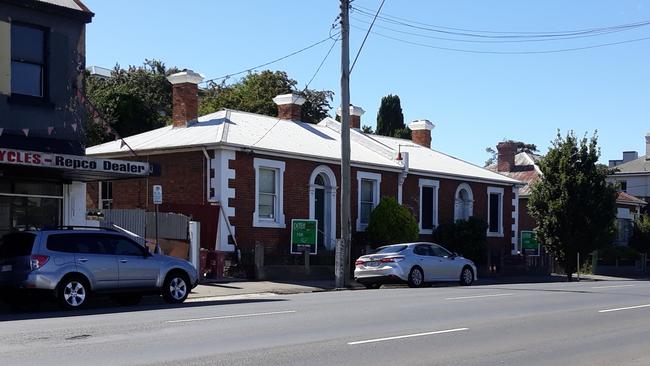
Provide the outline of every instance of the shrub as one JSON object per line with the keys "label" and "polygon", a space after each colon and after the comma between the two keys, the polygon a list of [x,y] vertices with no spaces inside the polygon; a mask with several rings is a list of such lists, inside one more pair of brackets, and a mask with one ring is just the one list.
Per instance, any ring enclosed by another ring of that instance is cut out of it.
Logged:
{"label": "shrub", "polygon": [[641,253],[646,253],[650,251],[650,218],[647,214],[643,214],[635,221],[634,226],[632,237],[630,238],[629,245],[632,248]]}
{"label": "shrub", "polygon": [[377,207],[372,211],[369,224],[366,230],[367,239],[373,247],[390,244],[408,242],[412,242],[418,240],[419,230],[417,222],[414,216],[408,208],[399,204],[394,197],[383,197]]}
{"label": "shrub", "polygon": [[488,227],[487,223],[479,217],[471,217],[467,220],[459,220],[453,223],[443,224],[438,227],[434,232],[434,240],[448,249],[452,251],[457,252],[478,264],[484,264],[486,260],[487,246],[487,238],[486,231]]}

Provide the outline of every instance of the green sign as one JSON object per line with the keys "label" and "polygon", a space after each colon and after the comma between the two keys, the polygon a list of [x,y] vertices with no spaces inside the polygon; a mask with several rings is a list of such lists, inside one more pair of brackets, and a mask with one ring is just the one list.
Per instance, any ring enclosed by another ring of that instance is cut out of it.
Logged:
{"label": "green sign", "polygon": [[304,252],[305,248],[309,249],[310,254],[317,254],[317,242],[318,224],[317,220],[301,219],[292,219],[291,226],[291,254],[300,254]]}
{"label": "green sign", "polygon": [[521,248],[523,253],[528,256],[540,256],[540,244],[537,240],[533,231],[521,231]]}

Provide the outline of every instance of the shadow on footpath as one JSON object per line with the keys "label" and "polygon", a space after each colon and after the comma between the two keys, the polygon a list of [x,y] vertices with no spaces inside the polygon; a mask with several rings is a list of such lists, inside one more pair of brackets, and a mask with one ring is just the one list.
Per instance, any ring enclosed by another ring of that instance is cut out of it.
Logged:
{"label": "shadow on footpath", "polygon": [[4,303],[0,303],[0,322],[36,319],[62,318],[94,315],[128,313],[143,311],[162,310],[185,308],[195,308],[222,305],[229,305],[257,303],[288,301],[285,299],[229,299],[208,301],[188,302],[180,304],[168,304],[160,298],[154,297],[145,297],[140,305],[124,306],[120,305],[106,297],[98,297],[90,300],[87,307],[77,310],[61,310],[54,301],[42,301],[27,307],[18,308],[10,306]]}

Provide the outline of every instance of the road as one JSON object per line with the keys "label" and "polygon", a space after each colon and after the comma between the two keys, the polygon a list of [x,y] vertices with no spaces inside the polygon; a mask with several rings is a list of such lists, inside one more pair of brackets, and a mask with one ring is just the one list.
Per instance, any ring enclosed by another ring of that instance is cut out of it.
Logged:
{"label": "road", "polygon": [[0,314],[0,364],[6,365],[265,365],[578,365],[650,365],[650,281],[607,281],[601,282],[517,284],[463,287],[451,286],[415,289],[397,288],[314,293],[283,296],[248,296],[214,301],[194,302],[175,307],[153,304],[130,307],[100,307],[77,313],[50,311],[27,313]]}

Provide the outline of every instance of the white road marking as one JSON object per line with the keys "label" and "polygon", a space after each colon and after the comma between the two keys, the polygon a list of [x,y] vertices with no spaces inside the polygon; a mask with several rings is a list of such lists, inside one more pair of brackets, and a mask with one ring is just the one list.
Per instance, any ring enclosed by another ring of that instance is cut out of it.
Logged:
{"label": "white road marking", "polygon": [[615,285],[601,286],[597,286],[591,287],[592,289],[596,289],[613,288],[632,287],[636,286],[635,285],[627,284],[629,285]]}
{"label": "white road marking", "polygon": [[172,320],[168,320],[167,323],[177,323],[190,322],[211,320],[226,319],[236,318],[251,317],[285,314],[296,313],[296,310],[288,310],[286,311],[267,312],[261,313],[256,313],[244,314],[221,316],[212,317],[196,318],[188,319]]}
{"label": "white road marking", "polygon": [[511,293],[507,293],[503,294],[497,294],[483,295],[469,296],[459,297],[445,298],[445,300],[453,300],[468,299],[481,298],[494,297],[509,296],[514,295]]}
{"label": "white road marking", "polygon": [[390,337],[380,338],[360,341],[348,342],[347,345],[355,345],[371,343],[400,339],[416,337],[432,335],[449,333],[469,330],[469,328],[457,328],[453,329],[445,330],[420,333],[405,335]]}
{"label": "white road marking", "polygon": [[635,309],[650,307],[650,304],[644,304],[646,305],[642,305],[626,307],[610,309],[603,310],[597,311],[600,313],[605,313],[619,311]]}

